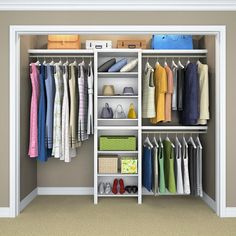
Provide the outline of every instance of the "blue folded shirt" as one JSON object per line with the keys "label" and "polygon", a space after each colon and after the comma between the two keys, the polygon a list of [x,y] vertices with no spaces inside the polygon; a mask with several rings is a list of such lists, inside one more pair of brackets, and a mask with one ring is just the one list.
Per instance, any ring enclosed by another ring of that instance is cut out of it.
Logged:
{"label": "blue folded shirt", "polygon": [[126,60],[128,59],[123,58],[125,59],[122,59],[115,64],[110,67],[108,71],[109,72],[116,72],[120,71],[121,68],[126,65],[128,61]]}

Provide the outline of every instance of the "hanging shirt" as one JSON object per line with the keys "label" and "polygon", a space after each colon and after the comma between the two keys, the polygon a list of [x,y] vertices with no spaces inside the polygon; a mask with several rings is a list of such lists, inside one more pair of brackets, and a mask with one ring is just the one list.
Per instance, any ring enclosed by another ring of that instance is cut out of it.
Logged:
{"label": "hanging shirt", "polygon": [[78,81],[79,101],[79,105],[78,124],[78,141],[83,141],[88,139],[87,129],[87,125],[88,105],[88,85],[87,76],[85,72],[85,66],[84,62],[83,62],[79,64],[78,77]]}
{"label": "hanging shirt", "polygon": [[38,111],[39,91],[39,72],[35,63],[32,63],[31,66],[31,71],[30,76],[32,88],[31,102],[30,115],[30,137],[28,155],[32,158],[34,158],[38,156]]}
{"label": "hanging shirt", "polygon": [[153,78],[153,68],[149,65],[151,64],[147,63],[144,71],[142,83],[143,83],[142,91],[143,89],[142,106],[142,117],[145,118],[152,118],[156,116],[155,103],[155,88]]}
{"label": "hanging shirt", "polygon": [[188,154],[188,146],[186,146],[183,142],[183,172],[184,188],[184,193],[186,194],[190,194],[190,186],[189,173],[188,164],[189,166],[188,161],[189,163]]}
{"label": "hanging shirt", "polygon": [[144,146],[143,149],[142,167],[142,183],[145,188],[150,192],[152,188],[152,155],[152,151],[150,147],[146,146]]}
{"label": "hanging shirt", "polygon": [[165,70],[161,65],[157,65],[155,69],[155,97],[156,111],[156,115],[155,117],[150,119],[150,122],[154,124],[158,123],[158,122],[166,120],[165,119],[165,94],[167,91],[167,75]]}
{"label": "hanging shirt", "polygon": [[189,169],[190,183],[191,195],[196,196],[197,194],[196,190],[197,180],[197,150],[190,141],[188,144],[188,149],[189,165]]}
{"label": "hanging shirt", "polygon": [[197,62],[198,68],[199,86],[199,92],[200,92],[199,96],[200,102],[200,113],[199,117],[198,124],[205,125],[207,124],[207,120],[211,119],[210,118],[209,111],[209,94],[208,69],[208,65],[204,64],[203,64],[199,61]]}
{"label": "hanging shirt", "polygon": [[202,147],[199,147],[201,146],[197,144],[197,168],[196,166],[197,170],[197,187],[196,185],[197,196],[203,197],[203,193],[202,178]]}
{"label": "hanging shirt", "polygon": [[61,63],[56,63],[55,66],[55,72],[54,76],[55,84],[55,90],[54,109],[53,128],[53,144],[52,155],[56,158],[60,158],[62,154],[62,112],[61,114],[62,109],[63,89],[63,76],[62,67]]}
{"label": "hanging shirt", "polygon": [[165,66],[165,68],[167,76],[167,91],[165,95],[165,122],[170,122],[171,120],[171,111],[172,107],[171,105],[173,90],[173,74],[169,66]]}
{"label": "hanging shirt", "polygon": [[172,102],[172,110],[176,110],[178,109],[177,102],[177,97],[178,95],[177,90],[178,78],[177,73],[177,69],[176,67],[172,67],[173,79],[173,87]]}
{"label": "hanging shirt", "polygon": [[43,162],[47,161],[48,158],[46,144],[45,140],[46,136],[45,130],[46,132],[46,100],[45,81],[45,67],[46,66],[42,65],[40,67],[40,74],[39,78],[40,82],[40,90],[39,105],[38,124],[38,148],[39,146],[38,160]]}
{"label": "hanging shirt", "polygon": [[183,194],[184,192],[183,184],[182,167],[182,145],[181,147],[177,141],[176,139],[175,146],[175,164],[176,162],[175,166],[176,180],[177,193],[179,194]]}
{"label": "hanging shirt", "polygon": [[78,141],[78,98],[79,100],[78,93],[78,86],[77,79],[78,71],[75,63],[71,63],[69,66],[69,85],[70,105],[70,142],[72,149],[76,148],[80,146],[80,144]]}
{"label": "hanging shirt", "polygon": [[174,168],[174,151],[170,141],[166,140],[163,141],[164,151],[164,160],[165,176],[166,184],[167,188],[170,193],[176,193],[175,175]]}
{"label": "hanging shirt", "polygon": [[165,178],[164,163],[164,150],[162,146],[160,144],[159,147],[159,154],[158,158],[159,166],[159,192],[161,193],[165,193],[166,191]]}
{"label": "hanging shirt", "polygon": [[60,160],[64,160],[66,162],[70,162],[72,157],[75,157],[76,155],[76,151],[75,147],[73,150],[70,144],[70,125],[69,121],[70,121],[69,117],[70,113],[69,108],[69,102],[68,83],[68,67],[69,66],[65,65],[63,67],[64,74],[63,72],[63,86],[64,92],[62,104],[62,154],[60,158]]}
{"label": "hanging shirt", "polygon": [[87,125],[87,134],[92,134],[94,133],[93,120],[93,87],[94,79],[93,72],[92,61],[90,61],[88,68],[88,108]]}
{"label": "hanging shirt", "polygon": [[177,71],[177,109],[178,111],[182,111],[183,109],[183,100],[184,92],[185,76],[185,69],[183,68],[178,68]]}
{"label": "hanging shirt", "polygon": [[153,190],[154,195],[157,195],[158,191],[158,149],[155,145],[152,151],[152,155],[153,161],[152,159],[153,167],[153,172],[152,170],[153,175],[152,188],[152,192]]}
{"label": "hanging shirt", "polygon": [[199,80],[197,70],[197,65],[190,62],[187,66],[185,75],[184,92],[184,108],[182,113],[181,122],[184,125],[193,125],[197,124],[199,117]]}
{"label": "hanging shirt", "polygon": [[51,156],[51,150],[53,146],[53,122],[54,106],[55,88],[55,84],[54,80],[53,71],[54,70],[52,65],[47,64],[46,67],[46,78],[45,83],[46,91],[47,103],[46,108],[47,106],[46,113],[46,140],[48,151],[48,155]]}

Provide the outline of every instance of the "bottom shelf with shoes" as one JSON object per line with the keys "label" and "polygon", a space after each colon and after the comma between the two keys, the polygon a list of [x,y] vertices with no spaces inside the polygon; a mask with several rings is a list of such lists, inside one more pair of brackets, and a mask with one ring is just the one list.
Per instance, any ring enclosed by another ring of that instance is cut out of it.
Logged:
{"label": "bottom shelf with shoes", "polygon": [[117,193],[119,194],[115,194],[111,193],[112,194],[98,194],[98,197],[138,197],[138,194],[131,194],[127,193],[121,194]]}

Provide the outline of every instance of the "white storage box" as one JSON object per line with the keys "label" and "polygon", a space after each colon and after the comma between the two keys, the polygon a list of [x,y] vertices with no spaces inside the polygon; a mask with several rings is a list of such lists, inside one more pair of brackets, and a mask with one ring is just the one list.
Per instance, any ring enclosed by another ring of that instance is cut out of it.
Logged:
{"label": "white storage box", "polygon": [[86,49],[111,49],[112,47],[112,41],[108,41],[102,40],[101,41],[95,40],[86,40]]}

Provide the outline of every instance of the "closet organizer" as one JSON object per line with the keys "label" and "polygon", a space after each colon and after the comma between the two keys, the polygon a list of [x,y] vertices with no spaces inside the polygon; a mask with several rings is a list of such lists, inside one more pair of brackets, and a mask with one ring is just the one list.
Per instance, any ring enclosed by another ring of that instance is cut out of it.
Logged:
{"label": "closet organizer", "polygon": [[[76,158],[76,152],[88,138],[94,138],[94,203],[97,204],[99,197],[135,197],[141,205],[143,194],[164,195],[187,195],[202,196],[202,168],[203,150],[208,147],[203,146],[201,135],[207,132],[207,124],[210,118],[209,107],[208,69],[206,60],[207,50],[152,50],[130,49],[111,49],[107,50],[29,50],[31,61],[32,101],[31,105],[30,136],[29,156],[45,162],[48,157],[57,158],[66,162],[73,162],[72,157]],[[108,183],[112,186],[115,179],[122,179],[125,186],[136,186],[138,191],[112,192],[106,193],[99,190],[99,185]],[[112,59],[119,63],[115,67],[127,67],[121,70],[111,69],[104,69],[104,63]],[[115,117],[104,114],[103,109],[107,107],[106,103],[119,116]],[[110,86],[111,93],[103,92],[106,86]],[[135,170],[130,172],[129,165]],[[119,139],[125,136],[126,141]],[[51,82],[54,76],[55,84]],[[121,106],[122,114],[119,110]],[[125,57],[126,61],[122,61]]]}

